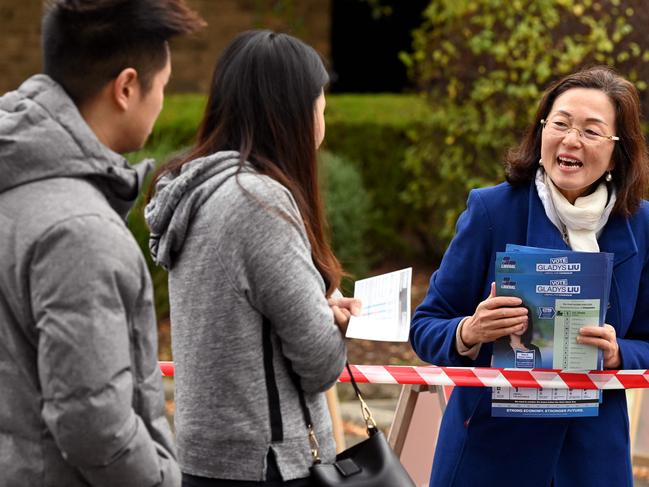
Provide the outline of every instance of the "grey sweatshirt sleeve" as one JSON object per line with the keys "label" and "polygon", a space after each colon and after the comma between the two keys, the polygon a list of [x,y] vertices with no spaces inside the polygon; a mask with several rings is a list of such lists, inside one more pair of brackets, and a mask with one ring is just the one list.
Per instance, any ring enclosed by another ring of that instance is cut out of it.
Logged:
{"label": "grey sweatshirt sleeve", "polygon": [[172,451],[152,439],[145,420],[132,408],[135,377],[133,351],[136,330],[126,310],[138,306],[151,305],[150,301],[139,303],[142,284],[142,266],[133,250],[133,243],[124,226],[97,216],[85,216],[67,220],[50,229],[39,241],[34,251],[30,271],[32,310],[38,330],[38,369],[44,403],[42,411],[43,418],[67,462],[76,467],[92,486],[151,487],[155,486],[174,487],[180,485],[180,473]]}
{"label": "grey sweatshirt sleeve", "polygon": [[280,339],[283,353],[291,362],[306,392],[320,392],[328,389],[334,384],[343,369],[346,357],[346,349],[340,329],[335,325],[332,312],[326,300],[324,282],[313,262],[310,247],[303,223],[293,199],[284,187],[269,178],[252,175],[243,175],[239,181],[249,193],[238,198],[239,202],[230,220],[231,224],[226,233],[231,237],[224,240],[225,254],[236,257],[228,260],[234,267],[231,272],[239,287],[247,296],[253,306],[270,319],[274,330]]}

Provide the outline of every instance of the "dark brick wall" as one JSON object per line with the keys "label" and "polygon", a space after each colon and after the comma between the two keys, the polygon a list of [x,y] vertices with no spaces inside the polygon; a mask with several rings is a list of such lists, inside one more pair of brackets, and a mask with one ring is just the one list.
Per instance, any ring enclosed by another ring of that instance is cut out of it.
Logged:
{"label": "dark brick wall", "polygon": [[[206,91],[211,77],[211,72],[219,54],[231,39],[239,32],[255,28],[269,28],[290,33],[302,39],[313,46],[327,59],[330,53],[330,29],[331,23],[330,0],[286,0],[280,1],[258,0],[187,0],[187,2],[203,16],[208,23],[208,27],[198,35],[188,38],[178,38],[172,42],[173,73],[170,91]],[[284,5],[283,9],[273,8],[272,5]]]}
{"label": "dark brick wall", "polygon": [[0,93],[16,88],[27,77],[40,71],[41,67],[40,48],[40,21],[42,9],[40,0],[0,0]]}
{"label": "dark brick wall", "polygon": [[[208,88],[212,70],[220,52],[238,32],[255,28],[270,28],[291,33],[311,44],[327,59],[330,54],[331,0],[186,0],[189,4],[203,15],[209,25],[203,32],[188,38],[178,38],[172,42],[173,75],[168,92],[205,92]],[[43,3],[39,0],[0,0],[0,94],[15,88],[25,79],[41,70],[40,47],[40,21]]]}

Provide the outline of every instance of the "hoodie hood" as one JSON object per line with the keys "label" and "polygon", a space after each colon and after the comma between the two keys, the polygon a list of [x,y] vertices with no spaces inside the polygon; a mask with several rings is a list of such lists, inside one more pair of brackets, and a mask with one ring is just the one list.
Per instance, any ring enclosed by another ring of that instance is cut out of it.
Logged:
{"label": "hoodie hood", "polygon": [[153,167],[150,160],[131,167],[122,156],[114,152],[100,142],[82,117],[74,103],[60,85],[46,75],[39,74],[27,79],[18,90],[10,92],[0,98],[0,194],[15,187],[48,178],[71,177],[92,179],[118,213],[124,217],[136,199],[145,175]]}
{"label": "hoodie hood", "polygon": [[242,171],[253,171],[252,166],[248,162],[241,163],[239,151],[223,151],[185,163],[178,174],[166,174],[157,182],[155,195],[145,209],[145,218],[150,230],[149,248],[154,261],[167,269],[171,268],[175,257],[181,251],[192,219],[196,212],[221,185]]}

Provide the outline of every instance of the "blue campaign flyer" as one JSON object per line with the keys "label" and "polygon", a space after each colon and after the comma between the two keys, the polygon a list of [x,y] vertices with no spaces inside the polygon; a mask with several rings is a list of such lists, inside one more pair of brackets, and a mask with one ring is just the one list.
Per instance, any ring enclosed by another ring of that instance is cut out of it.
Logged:
{"label": "blue campaign flyer", "polygon": [[[497,296],[519,296],[528,310],[528,327],[517,334],[504,337],[494,342],[492,367],[528,369],[532,368],[561,369],[569,371],[587,371],[601,368],[601,354],[595,347],[578,344],[576,340],[580,326],[603,325],[608,302],[612,271],[613,255],[608,253],[591,253],[542,249],[519,246],[508,246],[506,252],[497,253],[495,274]],[[599,391],[577,390],[552,390],[496,388],[492,395],[492,415],[504,417],[569,417],[598,415]]]}

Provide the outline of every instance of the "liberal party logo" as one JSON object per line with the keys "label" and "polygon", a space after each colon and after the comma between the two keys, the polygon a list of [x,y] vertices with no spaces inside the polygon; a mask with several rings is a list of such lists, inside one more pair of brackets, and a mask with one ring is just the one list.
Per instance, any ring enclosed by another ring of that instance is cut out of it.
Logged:
{"label": "liberal party logo", "polygon": [[510,277],[504,277],[501,283],[501,289],[510,289],[515,290],[516,288],[516,284],[518,284],[514,281],[512,281]]}
{"label": "liberal party logo", "polygon": [[502,268],[500,269],[516,269],[516,261],[510,258],[512,257],[508,256],[504,256],[502,259],[500,267]]}

